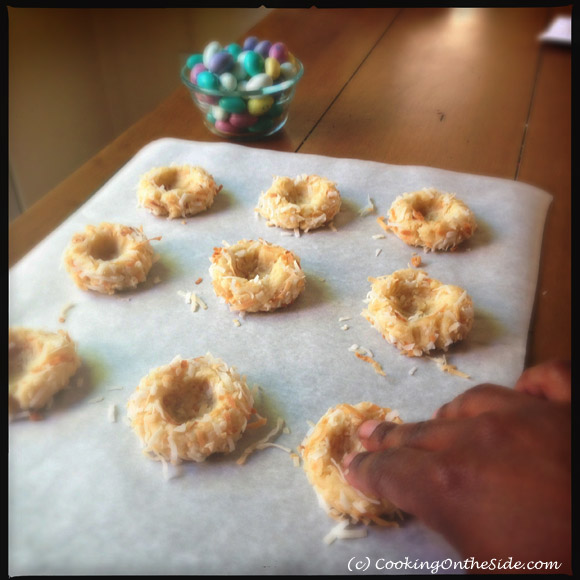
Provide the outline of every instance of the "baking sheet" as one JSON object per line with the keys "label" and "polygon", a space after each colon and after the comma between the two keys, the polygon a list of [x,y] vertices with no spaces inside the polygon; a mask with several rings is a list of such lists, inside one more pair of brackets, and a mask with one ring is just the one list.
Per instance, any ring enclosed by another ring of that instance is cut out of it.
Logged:
{"label": "baking sheet", "polygon": [[[50,329],[65,328],[76,342],[84,363],[67,390],[60,393],[43,421],[13,421],[9,427],[9,574],[349,574],[358,560],[361,572],[387,573],[385,562],[435,563],[459,557],[441,537],[412,519],[397,529],[369,528],[367,538],[337,541],[327,547],[322,540],[335,523],[321,509],[301,467],[295,467],[288,453],[274,447],[255,452],[242,467],[235,462],[245,447],[272,428],[280,415],[290,429],[275,442],[295,450],[313,423],[333,405],[367,400],[398,410],[404,421],[427,419],[442,404],[480,381],[512,385],[522,371],[537,279],[543,227],[551,195],[534,187],[512,181],[415,166],[395,166],[365,161],[266,151],[229,143],[202,143],[163,138],[146,146],[74,214],[10,270],[9,324]],[[397,194],[431,186],[457,193],[475,212],[480,229],[454,253],[421,253],[424,269],[434,278],[464,287],[475,301],[475,324],[468,339],[451,347],[446,359],[472,378],[467,379],[441,372],[433,361],[403,357],[361,315],[371,276],[381,276],[407,266],[415,250],[391,234],[375,239],[382,231],[375,218],[386,213]],[[124,420],[126,401],[142,377],[153,368],[170,362],[175,356],[194,357],[208,352],[223,359],[260,388],[259,410],[269,418],[268,426],[243,436],[234,454],[212,457],[202,464],[188,464],[167,480],[160,463],[143,457],[138,439]],[[290,308],[240,317],[214,296],[208,271],[214,246],[259,237],[298,253],[307,278],[306,290]],[[102,220],[144,227],[160,257],[145,283],[134,291],[108,296],[78,290],[60,263],[62,252],[74,233]],[[334,221],[337,231],[327,228],[296,236],[270,226],[253,211],[261,192],[267,189],[276,175],[320,174],[336,182],[343,198],[343,208]],[[210,210],[186,220],[166,220],[136,206],[136,188],[139,177],[153,166],[188,163],[204,166],[224,186]],[[348,349],[355,344],[370,350],[387,374],[383,378]],[[183,294],[194,291],[208,306],[193,313]],[[371,197],[378,211],[364,217],[359,214]],[[64,323],[58,323],[63,306],[71,304]],[[112,404],[117,411],[117,422],[108,420]]]}

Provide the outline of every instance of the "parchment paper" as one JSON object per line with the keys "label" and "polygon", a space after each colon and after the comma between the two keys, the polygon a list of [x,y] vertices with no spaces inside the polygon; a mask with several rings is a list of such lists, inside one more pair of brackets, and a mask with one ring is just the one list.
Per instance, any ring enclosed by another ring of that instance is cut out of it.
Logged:
{"label": "parchment paper", "polygon": [[[266,151],[229,143],[212,144],[162,138],[145,147],[73,215],[10,270],[10,324],[54,330],[64,327],[76,342],[84,363],[68,389],[59,394],[43,421],[13,421],[9,426],[9,574],[347,574],[359,559],[369,574],[388,561],[432,562],[459,557],[442,538],[411,518],[399,529],[369,528],[367,538],[337,541],[328,547],[321,540],[336,523],[322,511],[301,467],[296,468],[287,452],[273,447],[254,453],[242,467],[235,462],[245,447],[269,431],[280,415],[290,429],[275,442],[295,450],[309,429],[331,406],[368,400],[398,410],[404,421],[427,419],[442,404],[480,381],[512,386],[522,370],[537,278],[543,227],[551,196],[535,187],[507,180],[414,166],[396,166],[364,161]],[[415,250],[391,234],[376,240],[371,236],[384,233],[376,221],[399,194],[429,186],[456,193],[475,212],[480,229],[454,253],[420,253],[424,269],[434,278],[464,287],[473,298],[476,315],[471,335],[448,351],[447,360],[471,376],[470,380],[442,372],[433,361],[403,357],[361,315],[371,276],[381,276],[407,266]],[[160,464],[142,455],[139,440],[124,420],[126,401],[142,377],[153,368],[170,362],[175,356],[194,357],[208,352],[222,358],[262,391],[256,407],[270,419],[267,427],[244,435],[234,453],[188,465],[168,480]],[[259,237],[297,252],[307,277],[306,290],[290,308],[240,317],[214,296],[208,271],[214,246]],[[143,227],[160,255],[146,282],[134,291],[108,296],[78,290],[60,263],[63,250],[74,233],[102,220]],[[326,228],[296,237],[270,227],[254,211],[260,193],[268,189],[275,175],[293,176],[315,173],[337,182],[344,207],[334,221],[336,231]],[[137,207],[136,188],[139,177],[153,166],[188,163],[204,166],[223,187],[211,209],[184,221],[158,218]],[[354,344],[369,349],[388,375],[384,378],[348,350]],[[179,292],[196,292],[208,306],[193,312]],[[363,218],[358,213],[372,198],[378,211]],[[72,304],[63,324],[58,319],[66,304]],[[113,404],[118,416],[114,423],[108,417]]]}

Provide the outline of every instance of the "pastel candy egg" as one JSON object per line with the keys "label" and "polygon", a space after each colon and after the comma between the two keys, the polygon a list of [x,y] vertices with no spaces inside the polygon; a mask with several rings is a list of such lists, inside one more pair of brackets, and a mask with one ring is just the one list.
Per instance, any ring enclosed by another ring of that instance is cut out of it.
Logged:
{"label": "pastel candy egg", "polygon": [[258,42],[254,48],[253,50],[262,56],[264,59],[269,56],[269,51],[272,45],[271,41],[265,40],[261,40],[263,41]]}
{"label": "pastel candy egg", "polygon": [[196,97],[199,102],[208,104],[213,105],[217,104],[219,101],[219,97],[198,93],[197,92]]}
{"label": "pastel candy egg", "polygon": [[235,43],[231,43],[226,46],[226,50],[236,59],[241,52],[242,52],[242,48],[239,44]]}
{"label": "pastel candy egg", "polygon": [[268,117],[261,117],[257,122],[248,128],[249,131],[253,133],[259,133],[267,131],[274,125],[273,119]]}
{"label": "pastel candy egg", "polygon": [[203,55],[201,54],[198,53],[190,55],[187,59],[186,64],[187,68],[192,69],[196,64],[204,62],[203,61]]}
{"label": "pastel candy egg", "polygon": [[244,67],[247,73],[251,76],[264,72],[264,58],[259,54],[250,50],[245,56],[243,61]]}
{"label": "pastel candy egg", "polygon": [[228,52],[223,50],[213,54],[209,61],[208,69],[215,74],[219,75],[230,70],[234,64],[234,57]]}
{"label": "pastel candy egg", "polygon": [[249,127],[253,125],[258,121],[259,117],[246,113],[232,113],[229,118],[229,123],[233,126],[239,129],[244,129]]}
{"label": "pastel candy egg", "polygon": [[212,106],[211,109],[211,115],[215,118],[213,119],[223,121],[228,120],[228,119],[230,115],[226,110],[219,106]]}
{"label": "pastel candy egg", "polygon": [[235,77],[238,81],[240,81],[248,77],[248,75],[244,67],[243,62],[242,62],[237,61],[234,65],[231,72]]}
{"label": "pastel candy egg", "polygon": [[204,49],[203,54],[203,62],[208,69],[211,58],[214,56],[213,55],[222,50],[221,44],[217,41],[213,41],[208,43]]}
{"label": "pastel candy egg", "polygon": [[253,76],[246,82],[245,88],[247,91],[256,90],[272,85],[273,81],[272,77],[265,73],[260,73]]}
{"label": "pastel candy egg", "polygon": [[243,45],[243,49],[246,50],[253,50],[259,41],[257,37],[253,36],[252,36],[245,38]]}
{"label": "pastel candy egg", "polygon": [[272,57],[266,57],[264,65],[265,69],[265,73],[270,76],[275,81],[280,75],[280,62],[276,58]]}
{"label": "pastel candy egg", "polygon": [[247,106],[247,110],[251,115],[260,116],[266,113],[272,106],[274,102],[273,96],[268,96],[252,98],[248,99]]}
{"label": "pastel candy egg", "polygon": [[193,66],[193,67],[190,72],[190,81],[194,83],[197,83],[197,76],[202,72],[207,71],[207,69],[203,63],[198,63]]}
{"label": "pastel candy egg", "polygon": [[230,72],[225,72],[219,76],[220,84],[223,90],[230,92],[235,90],[237,86],[238,82],[235,75]]}
{"label": "pastel candy egg", "polygon": [[268,56],[274,58],[281,63],[288,61],[288,50],[285,44],[281,42],[275,42],[270,48]]}
{"label": "pastel candy egg", "polygon": [[267,112],[267,116],[273,118],[277,117],[283,114],[284,110],[284,106],[277,102],[275,102],[272,106]]}
{"label": "pastel candy egg", "polygon": [[206,89],[215,90],[219,89],[219,80],[217,76],[210,71],[206,70],[199,73],[196,78],[196,81],[199,87]]}
{"label": "pastel candy egg", "polygon": [[288,61],[283,63],[280,66],[280,73],[285,79],[292,78],[296,73],[296,69],[293,63],[292,63]]}
{"label": "pastel candy egg", "polygon": [[228,121],[216,120],[215,124],[215,128],[220,131],[224,133],[234,134],[238,134],[239,133],[239,129],[238,129],[229,123]]}
{"label": "pastel candy egg", "polygon": [[224,97],[219,100],[219,106],[229,113],[243,113],[246,109],[246,104],[244,100],[240,97],[233,97]]}

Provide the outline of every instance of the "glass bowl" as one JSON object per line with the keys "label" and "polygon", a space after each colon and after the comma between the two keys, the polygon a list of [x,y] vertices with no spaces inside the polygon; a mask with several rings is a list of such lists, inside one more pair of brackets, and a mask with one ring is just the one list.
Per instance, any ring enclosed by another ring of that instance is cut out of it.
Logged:
{"label": "glass bowl", "polygon": [[203,116],[206,127],[214,134],[229,139],[259,139],[272,135],[280,130],[288,120],[289,108],[295,94],[297,84],[304,72],[303,64],[295,57],[295,72],[293,76],[282,80],[273,85],[253,90],[229,90],[202,88],[190,80],[190,68],[185,64],[181,70],[181,80],[188,89],[193,101]]}

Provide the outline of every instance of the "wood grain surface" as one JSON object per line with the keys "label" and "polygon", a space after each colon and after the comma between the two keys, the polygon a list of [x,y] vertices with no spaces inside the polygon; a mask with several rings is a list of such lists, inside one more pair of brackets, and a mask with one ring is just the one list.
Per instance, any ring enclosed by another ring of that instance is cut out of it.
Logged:
{"label": "wood grain surface", "polygon": [[[536,303],[532,319],[527,364],[571,355],[571,47],[542,44],[536,39],[556,13],[570,13],[570,8],[490,8],[276,9],[246,34],[285,41],[304,63],[305,71],[290,110],[290,120],[279,134],[269,139],[243,143],[251,147],[371,160],[394,164],[414,164],[517,180],[543,188],[554,196],[545,228]],[[184,86],[180,88],[9,225],[9,266],[14,264],[84,202],[151,140],[167,137],[213,142],[220,140],[205,127]]]}

